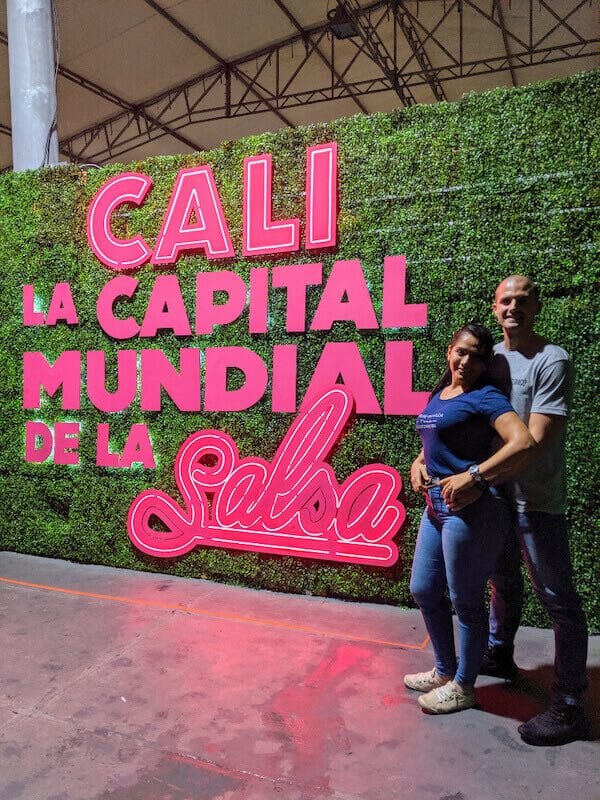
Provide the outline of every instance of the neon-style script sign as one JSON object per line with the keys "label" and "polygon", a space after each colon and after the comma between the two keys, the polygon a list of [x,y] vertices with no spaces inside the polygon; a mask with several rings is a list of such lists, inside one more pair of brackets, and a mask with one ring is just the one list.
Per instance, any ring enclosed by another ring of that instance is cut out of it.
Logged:
{"label": "neon-style script sign", "polygon": [[[218,430],[201,430],[189,436],[180,447],[174,466],[176,482],[184,502],[183,507],[165,492],[155,488],[141,492],[130,506],[127,522],[128,534],[136,547],[151,556],[174,557],[187,553],[199,545],[351,563],[390,566],[398,559],[398,550],[393,538],[405,520],[406,510],[397,498],[402,486],[401,476],[392,468],[381,464],[371,464],[358,468],[340,486],[331,466],[325,461],[340,438],[353,410],[353,398],[343,386],[336,386],[318,396],[307,409],[299,414],[283,439],[271,462],[259,457],[240,458],[235,442],[228,434]],[[152,519],[159,520],[166,531],[152,528]]]}

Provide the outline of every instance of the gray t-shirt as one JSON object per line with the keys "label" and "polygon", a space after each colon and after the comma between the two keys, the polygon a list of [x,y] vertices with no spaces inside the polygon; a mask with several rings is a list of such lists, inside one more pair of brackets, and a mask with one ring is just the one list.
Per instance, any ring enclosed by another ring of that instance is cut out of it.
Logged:
{"label": "gray t-shirt", "polygon": [[[494,371],[500,383],[510,375],[510,401],[519,417],[527,424],[531,413],[569,417],[572,389],[572,370],[567,352],[556,345],[546,343],[530,358],[519,352],[507,350],[502,342],[495,346]],[[518,511],[539,511],[551,514],[565,513],[567,500],[566,485],[565,440],[566,433],[565,429],[555,436],[541,455],[515,478],[511,483],[513,499]]]}

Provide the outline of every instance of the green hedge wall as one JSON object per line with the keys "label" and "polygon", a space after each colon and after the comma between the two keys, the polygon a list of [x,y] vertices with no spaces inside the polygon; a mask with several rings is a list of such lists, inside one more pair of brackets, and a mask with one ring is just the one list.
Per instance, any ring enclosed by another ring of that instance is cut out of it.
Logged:
{"label": "green hedge wall", "polygon": [[[212,164],[237,254],[241,252],[242,165],[244,157],[263,152],[274,154],[274,217],[303,217],[305,148],[311,144],[336,139],[339,147],[339,246],[336,253],[322,256],[326,275],[336,258],[360,258],[379,313],[384,255],[406,254],[408,269],[408,301],[429,304],[428,328],[358,333],[350,323],[335,323],[332,333],[286,334],[283,292],[271,296],[269,334],[250,337],[247,315],[209,337],[177,338],[165,331],[152,340],[111,341],[100,329],[94,313],[99,290],[114,274],[98,263],[86,245],[85,214],[97,187],[124,167],[113,165],[94,171],[64,168],[0,176],[0,261],[2,268],[1,350],[3,361],[0,438],[1,548],[47,556],[240,583],[255,587],[409,605],[408,579],[421,501],[408,487],[409,466],[419,448],[412,417],[358,417],[331,461],[340,481],[364,462],[379,460],[396,467],[407,483],[403,498],[409,513],[398,563],[391,569],[375,569],[206,548],[172,561],[148,558],[132,548],[124,527],[128,507],[140,490],[156,485],[176,495],[171,465],[180,444],[193,430],[216,426],[232,434],[242,455],[272,456],[293,417],[271,413],[269,391],[262,402],[242,414],[180,413],[166,397],[161,413],[140,413],[138,403],[116,416],[99,413],[83,394],[81,412],[62,412],[59,397],[46,399],[40,412],[22,410],[22,352],[39,349],[54,360],[62,351],[158,347],[176,361],[180,347],[236,344],[251,347],[269,363],[274,343],[298,343],[300,398],[326,340],[357,341],[380,400],[383,387],[383,342],[388,338],[415,342],[414,389],[428,390],[441,372],[450,332],[471,318],[495,326],[489,306],[496,283],[509,273],[524,272],[539,282],[545,299],[538,330],[570,351],[576,368],[575,410],[569,428],[568,450],[571,536],[576,576],[592,627],[598,630],[596,534],[598,523],[598,352],[596,299],[598,290],[598,184],[600,71],[523,88],[468,95],[458,102],[424,106],[251,137],[199,154],[148,159],[127,166],[152,176],[155,185],[144,206],[122,221],[124,230],[141,231],[152,247],[178,169],[200,163]],[[81,420],[80,468],[24,462],[25,420]],[[95,424],[110,421],[112,443],[121,445],[131,424],[144,421],[150,429],[158,468],[102,469],[95,466]],[[79,326],[29,327],[22,326],[22,284],[33,283],[46,308],[55,282],[70,281],[79,317]],[[178,274],[189,314],[193,319],[196,272],[232,268],[244,276],[261,261],[210,262],[199,256],[184,256],[169,271]],[[157,270],[146,264],[136,275],[141,284],[127,311],[141,320]],[[531,594],[526,604],[526,622],[543,626],[547,621]],[[267,265],[316,261],[315,253],[305,252],[263,262]],[[322,290],[308,290],[309,313],[314,311]]]}

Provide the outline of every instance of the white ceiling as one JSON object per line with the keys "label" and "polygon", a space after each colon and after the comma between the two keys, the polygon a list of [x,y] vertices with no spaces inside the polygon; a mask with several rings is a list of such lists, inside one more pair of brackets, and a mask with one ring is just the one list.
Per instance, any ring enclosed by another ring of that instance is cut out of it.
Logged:
{"label": "white ceiling", "polygon": [[[79,160],[97,163],[126,162],[152,155],[191,152],[254,133],[337,118],[356,113],[386,111],[404,104],[380,67],[365,51],[360,38],[333,41],[336,68],[347,84],[372,79],[372,89],[358,98],[324,96],[333,79],[324,61],[331,59],[332,36],[323,32],[327,12],[337,6],[334,0],[74,0],[55,0],[60,68],[57,84],[59,140],[72,138],[71,147]],[[599,65],[600,5],[594,0],[401,0],[396,4],[422,42],[430,75],[435,75],[447,100],[456,100],[468,91],[523,84],[591,69]],[[363,33],[378,35],[392,58],[396,27],[396,64],[407,81],[413,102],[437,102],[432,86],[423,77],[423,69],[390,11],[394,3],[350,0],[350,8],[373,7],[370,17],[360,16]],[[282,85],[298,71],[277,114],[262,102],[260,112],[224,117],[225,83],[223,65],[278,43],[283,43],[267,62],[260,54],[231,67],[231,102],[257,98],[239,79],[237,69],[244,70],[246,85],[266,61],[257,83],[262,99],[276,93],[276,68]],[[0,169],[11,166],[10,110],[7,44],[0,44]],[[113,118],[105,131],[111,136],[133,118],[128,105],[140,106],[155,120],[159,117],[164,127],[140,131],[131,124],[109,153],[102,135],[93,137],[90,144],[80,132]],[[190,118],[180,86],[188,81],[187,102],[195,102],[213,79],[215,83]],[[291,17],[304,29],[307,47],[319,36],[321,55],[306,48]],[[322,88],[324,100],[308,104],[300,93]],[[0,33],[6,34],[6,0],[0,0]],[[170,89],[172,95],[158,102],[147,102]],[[173,17],[169,21],[155,9],[157,5]],[[209,71],[222,70],[211,79]],[[94,87],[78,85],[88,80]],[[461,10],[463,34],[460,38]]]}

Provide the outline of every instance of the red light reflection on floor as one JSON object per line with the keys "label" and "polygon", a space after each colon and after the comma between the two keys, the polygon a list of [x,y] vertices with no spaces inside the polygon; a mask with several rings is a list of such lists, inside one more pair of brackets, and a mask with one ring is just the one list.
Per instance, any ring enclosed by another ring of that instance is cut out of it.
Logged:
{"label": "red light reflection on floor", "polygon": [[272,619],[241,615],[194,607],[181,604],[166,603],[142,598],[119,596],[75,590],[66,588],[0,577],[0,582],[11,585],[106,601],[171,611],[178,611],[192,615],[260,625],[291,630],[338,639],[375,644],[398,648],[422,651],[430,641],[428,636],[419,644],[406,643],[351,634],[346,632],[322,629]]}

